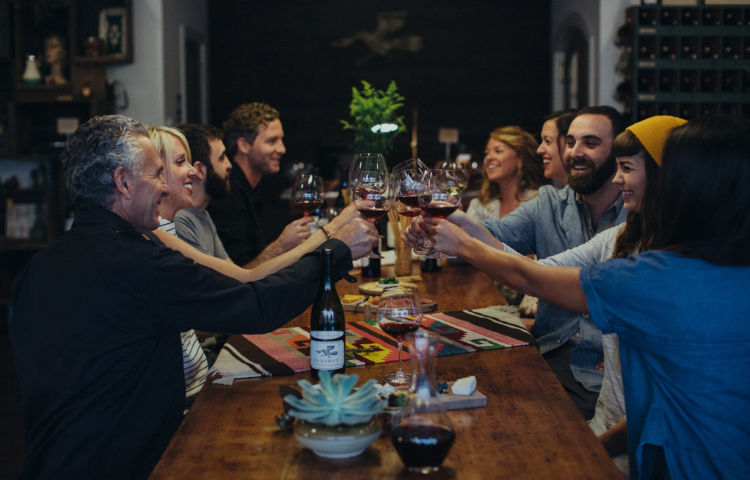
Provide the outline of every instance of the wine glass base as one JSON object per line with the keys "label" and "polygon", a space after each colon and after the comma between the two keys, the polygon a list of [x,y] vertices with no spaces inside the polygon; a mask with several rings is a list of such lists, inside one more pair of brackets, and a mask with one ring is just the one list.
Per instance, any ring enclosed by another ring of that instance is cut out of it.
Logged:
{"label": "wine glass base", "polygon": [[457,258],[457,257],[444,254],[437,252],[434,252],[423,255],[422,258],[435,259],[453,259]]}
{"label": "wine glass base", "polygon": [[406,466],[407,470],[414,473],[428,474],[433,472],[437,472],[440,468],[440,466],[434,466],[416,467]]}
{"label": "wine glass base", "polygon": [[410,374],[404,374],[400,375],[397,373],[393,373],[383,377],[383,380],[397,388],[401,386],[406,387],[409,385],[411,376]]}

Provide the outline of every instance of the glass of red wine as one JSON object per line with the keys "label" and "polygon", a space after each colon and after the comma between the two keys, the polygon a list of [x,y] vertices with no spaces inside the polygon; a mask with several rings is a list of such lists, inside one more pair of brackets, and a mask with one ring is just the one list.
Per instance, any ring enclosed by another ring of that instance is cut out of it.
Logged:
{"label": "glass of red wine", "polygon": [[405,335],[409,350],[411,369],[411,381],[407,395],[408,403],[394,419],[394,426],[391,432],[391,439],[400,458],[409,471],[424,474],[436,471],[440,468],[455,440],[455,432],[437,392],[436,375],[436,359],[440,336],[424,330],[419,330]]}
{"label": "glass of red wine", "polygon": [[419,195],[424,190],[426,185],[424,172],[412,169],[407,169],[393,173],[393,181],[398,203],[396,206],[399,215],[412,218],[420,215],[419,202]]}
{"label": "glass of red wine", "polygon": [[[385,215],[391,209],[394,199],[394,190],[391,177],[387,171],[367,171],[363,170],[355,180],[352,189],[352,199],[356,209],[369,221],[374,223],[379,218]],[[384,258],[372,252],[366,256],[369,258]]]}
{"label": "glass of red wine", "polygon": [[399,285],[391,287],[387,287],[381,295],[377,313],[377,321],[380,328],[388,335],[396,339],[398,346],[398,370],[394,373],[384,377],[385,381],[397,387],[404,387],[408,386],[410,375],[405,374],[402,365],[402,346],[404,334],[418,330],[422,320],[422,309],[417,289],[411,286]]}
{"label": "glass of red wine", "polygon": [[[428,217],[446,218],[454,212],[460,204],[461,198],[461,190],[460,183],[455,171],[444,169],[433,169],[429,177],[425,177],[425,187],[418,196],[419,209]],[[427,241],[414,248],[414,252],[427,258],[455,258],[440,253],[435,250],[432,242]]]}
{"label": "glass of red wine", "polygon": [[323,181],[320,176],[310,174],[300,173],[297,176],[292,187],[292,200],[295,206],[306,216],[322,207],[325,201],[325,195]]}
{"label": "glass of red wine", "polygon": [[349,172],[348,184],[353,194],[355,182],[363,171],[369,171],[388,172],[387,164],[383,155],[381,154],[369,153],[359,153],[354,156]]}

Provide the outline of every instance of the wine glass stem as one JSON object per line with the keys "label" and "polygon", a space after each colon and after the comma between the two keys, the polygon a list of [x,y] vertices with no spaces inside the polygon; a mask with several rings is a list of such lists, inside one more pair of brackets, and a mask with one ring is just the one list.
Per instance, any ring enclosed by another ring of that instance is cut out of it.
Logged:
{"label": "wine glass stem", "polygon": [[400,381],[404,376],[404,372],[402,368],[402,340],[398,339],[398,361],[399,361],[397,373],[397,377]]}

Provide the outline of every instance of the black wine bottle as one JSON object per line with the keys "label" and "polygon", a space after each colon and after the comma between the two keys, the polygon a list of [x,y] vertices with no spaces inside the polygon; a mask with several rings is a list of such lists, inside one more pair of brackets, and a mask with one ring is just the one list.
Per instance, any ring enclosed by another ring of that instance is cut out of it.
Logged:
{"label": "black wine bottle", "polygon": [[318,378],[318,371],[327,370],[332,374],[345,372],[345,320],[343,308],[332,277],[333,254],[331,249],[325,249],[321,254],[321,280],[318,295],[313,305],[310,321],[310,351],[311,373],[314,378]]}
{"label": "black wine bottle", "polygon": [[422,258],[420,262],[420,270],[423,272],[440,272],[442,269],[442,264],[441,259],[433,258]]}
{"label": "black wine bottle", "polygon": [[[381,273],[381,260],[378,258],[372,258],[364,257],[360,260],[361,264],[361,277],[380,277]],[[374,253],[379,254],[381,250],[379,241],[378,247],[377,245],[373,250]]]}

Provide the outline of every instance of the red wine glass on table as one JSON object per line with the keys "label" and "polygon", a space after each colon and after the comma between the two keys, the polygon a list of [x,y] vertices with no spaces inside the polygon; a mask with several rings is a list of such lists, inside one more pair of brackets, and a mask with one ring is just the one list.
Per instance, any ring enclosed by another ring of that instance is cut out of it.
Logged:
{"label": "red wine glass on table", "polygon": [[292,200],[295,206],[306,216],[322,207],[325,201],[325,195],[322,177],[316,175],[299,173],[292,187]]}
{"label": "red wine glass on table", "polygon": [[[387,172],[375,171],[361,171],[359,175],[355,180],[353,187],[353,202],[357,210],[369,221],[373,223],[379,218],[388,213],[392,206],[394,199],[394,190],[391,177]],[[367,254],[367,258],[384,258],[374,253]]]}
{"label": "red wine glass on table", "polygon": [[388,335],[396,339],[398,346],[398,369],[395,373],[385,376],[384,380],[396,387],[405,387],[409,384],[410,375],[405,374],[402,365],[402,349],[403,337],[406,333],[418,330],[422,320],[422,308],[416,287],[397,285],[399,286],[388,287],[382,292],[377,312],[377,321],[380,328]]}
{"label": "red wine glass on table", "polygon": [[[458,178],[453,170],[438,169],[436,170],[431,170],[431,174],[418,198],[420,210],[428,217],[446,218],[452,214],[457,209],[460,204],[461,198],[461,190]],[[414,252],[427,258],[455,258],[440,253],[435,250],[431,241],[426,241],[422,244],[414,248]]]}

